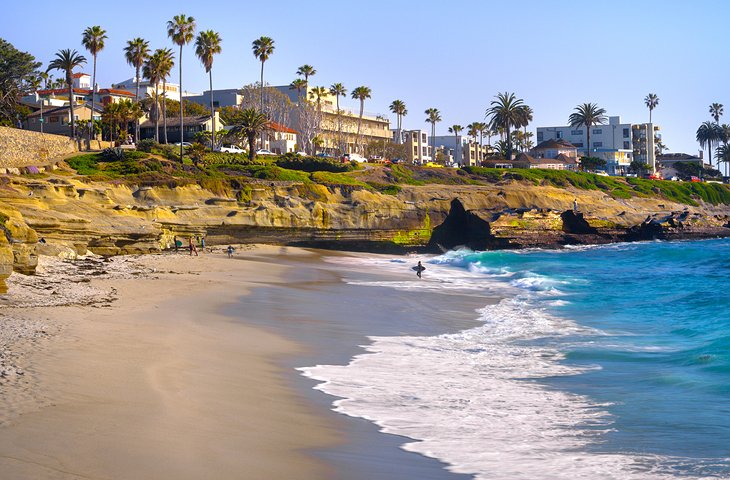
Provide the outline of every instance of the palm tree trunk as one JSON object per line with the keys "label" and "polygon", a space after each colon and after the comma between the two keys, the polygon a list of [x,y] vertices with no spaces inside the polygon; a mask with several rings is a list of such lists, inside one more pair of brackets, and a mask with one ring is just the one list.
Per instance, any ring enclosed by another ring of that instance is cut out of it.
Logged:
{"label": "palm tree trunk", "polygon": [[211,135],[211,150],[215,150],[215,131],[216,129],[214,111],[213,93],[212,74],[212,68],[209,72],[210,97],[211,121],[212,128]]}
{"label": "palm tree trunk", "polygon": [[91,109],[90,120],[87,126],[88,131],[87,134],[87,151],[90,150],[91,140],[91,136],[93,121],[94,109],[95,103],[96,67],[96,63],[97,57],[95,53],[93,56],[93,72],[91,90]]}
{"label": "palm tree trunk", "polygon": [[247,134],[249,147],[249,160],[252,161],[254,160],[255,150],[255,133],[253,134]]}
{"label": "palm tree trunk", "polygon": [[260,84],[260,110],[263,114],[264,108],[263,96],[264,86],[264,61],[261,62]]}
{"label": "palm tree trunk", "polygon": [[586,125],[587,144],[586,145],[586,157],[590,157],[590,126]]}
{"label": "palm tree trunk", "polygon": [[163,95],[162,106],[163,128],[163,133],[164,143],[167,144],[168,142],[167,124],[166,105],[166,79],[163,79],[163,91],[164,89]]}
{"label": "palm tree trunk", "polygon": [[338,145],[337,147],[340,151],[340,155],[342,155],[343,154],[342,149],[342,131],[341,114],[339,104],[339,93],[336,97],[336,104],[338,120]]}
{"label": "palm tree trunk", "polygon": [[180,146],[180,162],[183,163],[183,156],[184,152],[183,147],[184,136],[183,123],[183,97],[182,74],[182,51],[184,45],[180,44],[179,65],[179,86],[180,116],[179,122]]}
{"label": "palm tree trunk", "polygon": [[155,141],[159,143],[159,110],[160,106],[159,103],[158,82],[156,82],[155,87],[155,136],[154,134]]}
{"label": "palm tree trunk", "polygon": [[76,138],[76,132],[75,123],[73,91],[72,80],[70,72],[67,75],[67,81],[69,96],[70,118],[70,122],[72,137],[75,142]]}
{"label": "palm tree trunk", "polygon": [[[136,65],[136,81],[135,98],[135,102],[139,103],[139,91],[140,83],[139,79],[140,71],[140,67]],[[140,129],[140,123],[138,117],[135,121],[135,143],[139,143]]]}
{"label": "palm tree trunk", "polygon": [[512,144],[510,132],[510,127],[509,122],[506,127],[506,131],[507,153],[507,157],[509,157],[505,160],[511,161],[512,159]]}
{"label": "palm tree trunk", "polygon": [[355,146],[356,153],[360,153],[360,140],[361,126],[364,107],[364,101],[362,98],[360,101],[360,109],[358,125],[356,141]]}

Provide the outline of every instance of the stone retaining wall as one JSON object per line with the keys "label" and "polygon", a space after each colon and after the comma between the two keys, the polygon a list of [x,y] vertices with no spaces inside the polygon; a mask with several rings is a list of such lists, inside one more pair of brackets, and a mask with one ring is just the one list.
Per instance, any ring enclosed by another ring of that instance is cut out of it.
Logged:
{"label": "stone retaining wall", "polygon": [[52,164],[57,160],[76,151],[76,145],[70,137],[59,135],[48,134],[6,127],[0,127],[0,168],[4,169],[11,168],[19,168],[31,166],[42,166]]}

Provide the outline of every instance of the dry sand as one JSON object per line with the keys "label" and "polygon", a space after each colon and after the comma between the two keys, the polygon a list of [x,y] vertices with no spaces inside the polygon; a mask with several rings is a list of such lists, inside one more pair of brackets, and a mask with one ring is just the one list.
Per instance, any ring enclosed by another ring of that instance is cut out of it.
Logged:
{"label": "dry sand", "polygon": [[[74,263],[45,259],[37,277],[11,276],[9,293],[0,308],[0,393],[0,479],[324,479],[334,474],[326,465],[306,455],[306,450],[336,444],[339,435],[328,420],[318,417],[288,384],[274,360],[302,347],[274,335],[234,321],[220,313],[225,305],[236,303],[249,285],[282,282],[283,267],[273,260],[280,248],[259,246],[228,259],[222,251],[193,258],[181,253],[142,257],[118,257],[108,261],[92,259]],[[308,254],[302,250],[287,249],[287,254]]]}

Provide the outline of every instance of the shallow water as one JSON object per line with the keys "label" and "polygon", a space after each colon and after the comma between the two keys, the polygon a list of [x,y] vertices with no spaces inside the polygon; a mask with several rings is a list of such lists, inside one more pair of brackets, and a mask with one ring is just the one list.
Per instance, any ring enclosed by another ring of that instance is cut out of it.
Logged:
{"label": "shallow water", "polygon": [[[473,314],[482,324],[456,333],[383,335],[374,330],[370,345],[347,364],[326,364],[302,368],[303,374],[320,382],[316,388],[336,397],[333,409],[346,415],[368,419],[387,432],[412,438],[403,448],[444,461],[453,472],[473,474],[480,478],[618,478],[730,478],[730,291],[730,240],[641,243],[567,249],[562,251],[482,252],[457,251],[427,260],[424,278],[364,279],[352,274],[343,280],[352,287],[397,290],[405,296],[446,292],[477,293],[487,291],[505,295],[504,299]],[[410,259],[359,256],[353,259],[338,257],[330,261],[394,274],[410,268]],[[449,322],[446,311],[439,320]]]}

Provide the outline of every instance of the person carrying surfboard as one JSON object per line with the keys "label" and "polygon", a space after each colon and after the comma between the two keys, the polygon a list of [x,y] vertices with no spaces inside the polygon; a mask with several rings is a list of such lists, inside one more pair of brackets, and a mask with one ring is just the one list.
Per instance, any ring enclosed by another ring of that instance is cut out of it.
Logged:
{"label": "person carrying surfboard", "polygon": [[425,269],[424,265],[423,267],[421,261],[418,261],[418,262],[417,266],[413,267],[413,270],[415,270],[418,277],[420,278],[422,277],[422,273]]}

